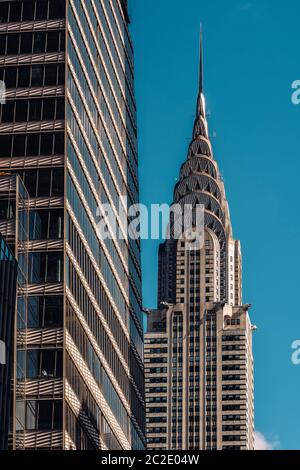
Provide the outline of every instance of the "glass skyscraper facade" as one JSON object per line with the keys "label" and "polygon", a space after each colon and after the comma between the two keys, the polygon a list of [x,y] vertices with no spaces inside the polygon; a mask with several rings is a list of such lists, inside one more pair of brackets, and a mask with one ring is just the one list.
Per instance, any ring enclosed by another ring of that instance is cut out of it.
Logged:
{"label": "glass skyscraper facade", "polygon": [[[144,392],[140,252],[139,240],[127,240],[124,226],[119,216],[119,204],[124,208],[139,201],[133,51],[128,29],[128,16],[126,2],[119,0],[38,0],[0,2],[0,78],[6,85],[6,104],[1,106],[0,136],[0,171],[13,175],[17,173],[16,186],[24,184],[28,195],[22,217],[26,219],[26,240],[14,245],[24,270],[24,282],[18,290],[18,320],[16,328],[15,354],[16,360],[11,445],[18,449],[144,449]],[[108,203],[112,208],[124,239],[101,238],[96,225],[103,215],[102,204]],[[14,191],[0,220],[7,228],[6,238],[9,238],[10,220],[19,220],[20,204],[15,202],[14,211],[9,209]]]}

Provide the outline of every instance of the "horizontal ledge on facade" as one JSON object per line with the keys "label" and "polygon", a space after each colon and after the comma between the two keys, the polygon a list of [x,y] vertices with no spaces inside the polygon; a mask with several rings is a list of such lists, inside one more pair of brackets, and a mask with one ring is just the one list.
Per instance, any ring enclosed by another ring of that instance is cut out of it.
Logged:
{"label": "horizontal ledge on facade", "polygon": [[15,88],[11,89],[11,88],[6,89],[6,99],[21,98],[35,97],[56,96],[63,96],[65,92],[65,89],[63,85],[58,86],[51,86],[37,87]]}
{"label": "horizontal ledge on facade", "polygon": [[16,65],[33,64],[43,62],[41,63],[54,62],[65,62],[65,52],[56,52],[52,53],[48,53],[36,54],[26,54],[8,55],[0,57],[0,66],[11,65]]}
{"label": "horizontal ledge on facade", "polygon": [[39,168],[45,166],[45,167],[64,166],[64,155],[51,155],[49,156],[31,156],[13,157],[9,157],[1,158],[1,167],[9,169],[16,168]]}
{"label": "horizontal ledge on facade", "polygon": [[60,29],[64,29],[66,25],[65,19],[49,19],[47,20],[21,21],[17,22],[1,23],[0,26],[0,33],[5,32],[33,32],[41,30]]}
{"label": "horizontal ledge on facade", "polygon": [[65,120],[52,120],[50,121],[30,121],[22,122],[8,123],[4,123],[0,124],[0,133],[9,133],[26,132],[24,133],[35,131],[39,132],[44,131],[63,131],[65,126]]}

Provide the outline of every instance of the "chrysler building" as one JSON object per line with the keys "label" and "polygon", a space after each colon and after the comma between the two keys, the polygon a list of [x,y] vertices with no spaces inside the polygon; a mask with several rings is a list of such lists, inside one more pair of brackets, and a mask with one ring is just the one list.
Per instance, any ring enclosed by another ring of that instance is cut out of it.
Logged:
{"label": "chrysler building", "polygon": [[158,292],[158,309],[149,313],[145,347],[146,409],[147,443],[149,450],[252,450],[254,445],[253,363],[252,350],[252,333],[254,329],[249,318],[249,305],[244,305],[242,299],[242,263],[240,242],[233,237],[230,215],[223,180],[213,154],[206,117],[203,81],[203,51],[201,34],[199,87],[195,122],[186,160],[181,166],[179,179],[174,190],[174,204],[198,206],[204,206],[204,239],[200,248],[192,251],[185,233],[178,237],[172,236],[159,247]]}

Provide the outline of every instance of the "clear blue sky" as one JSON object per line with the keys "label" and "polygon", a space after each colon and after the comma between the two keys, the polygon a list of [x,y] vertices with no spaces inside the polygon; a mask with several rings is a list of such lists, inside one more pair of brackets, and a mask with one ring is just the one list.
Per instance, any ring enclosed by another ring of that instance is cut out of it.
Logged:
{"label": "clear blue sky", "polygon": [[[259,328],[254,337],[255,371],[255,396],[256,428],[271,442],[279,441],[278,449],[300,449],[300,368],[291,364],[291,343],[300,337],[300,304],[298,300],[300,289],[300,249],[299,185],[300,177],[300,107],[291,104],[291,83],[300,77],[299,0],[229,0],[128,0],[132,23],[131,28],[135,46],[136,76],[136,89],[138,109],[141,201],[147,204],[171,202],[173,189],[181,163],[185,160],[192,129],[196,101],[199,22],[203,22],[205,47],[205,85],[207,105],[211,113],[209,120],[210,135],[216,131],[216,138],[212,139],[215,155],[224,177],[235,237],[241,240],[243,249],[244,303],[252,303],[252,320]],[[143,242],[143,289],[145,306],[156,306],[157,241]]]}

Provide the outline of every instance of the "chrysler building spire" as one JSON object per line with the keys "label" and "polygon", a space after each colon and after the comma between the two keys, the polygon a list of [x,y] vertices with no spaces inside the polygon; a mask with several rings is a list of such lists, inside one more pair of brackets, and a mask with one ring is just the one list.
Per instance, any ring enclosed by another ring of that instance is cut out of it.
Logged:
{"label": "chrysler building spire", "polygon": [[203,38],[202,23],[200,23],[200,54],[199,73],[199,95],[203,94],[204,92],[204,79],[203,68],[204,64],[203,59]]}
{"label": "chrysler building spire", "polygon": [[[198,145],[207,147],[205,153],[208,156],[212,157],[212,151],[211,146],[209,140],[208,127],[206,117],[206,110],[204,92],[204,64],[203,43],[203,39],[202,22],[200,25],[199,56],[199,75],[197,106],[196,113],[196,117],[194,125],[193,140],[198,140]],[[195,147],[192,141],[191,147]]]}

